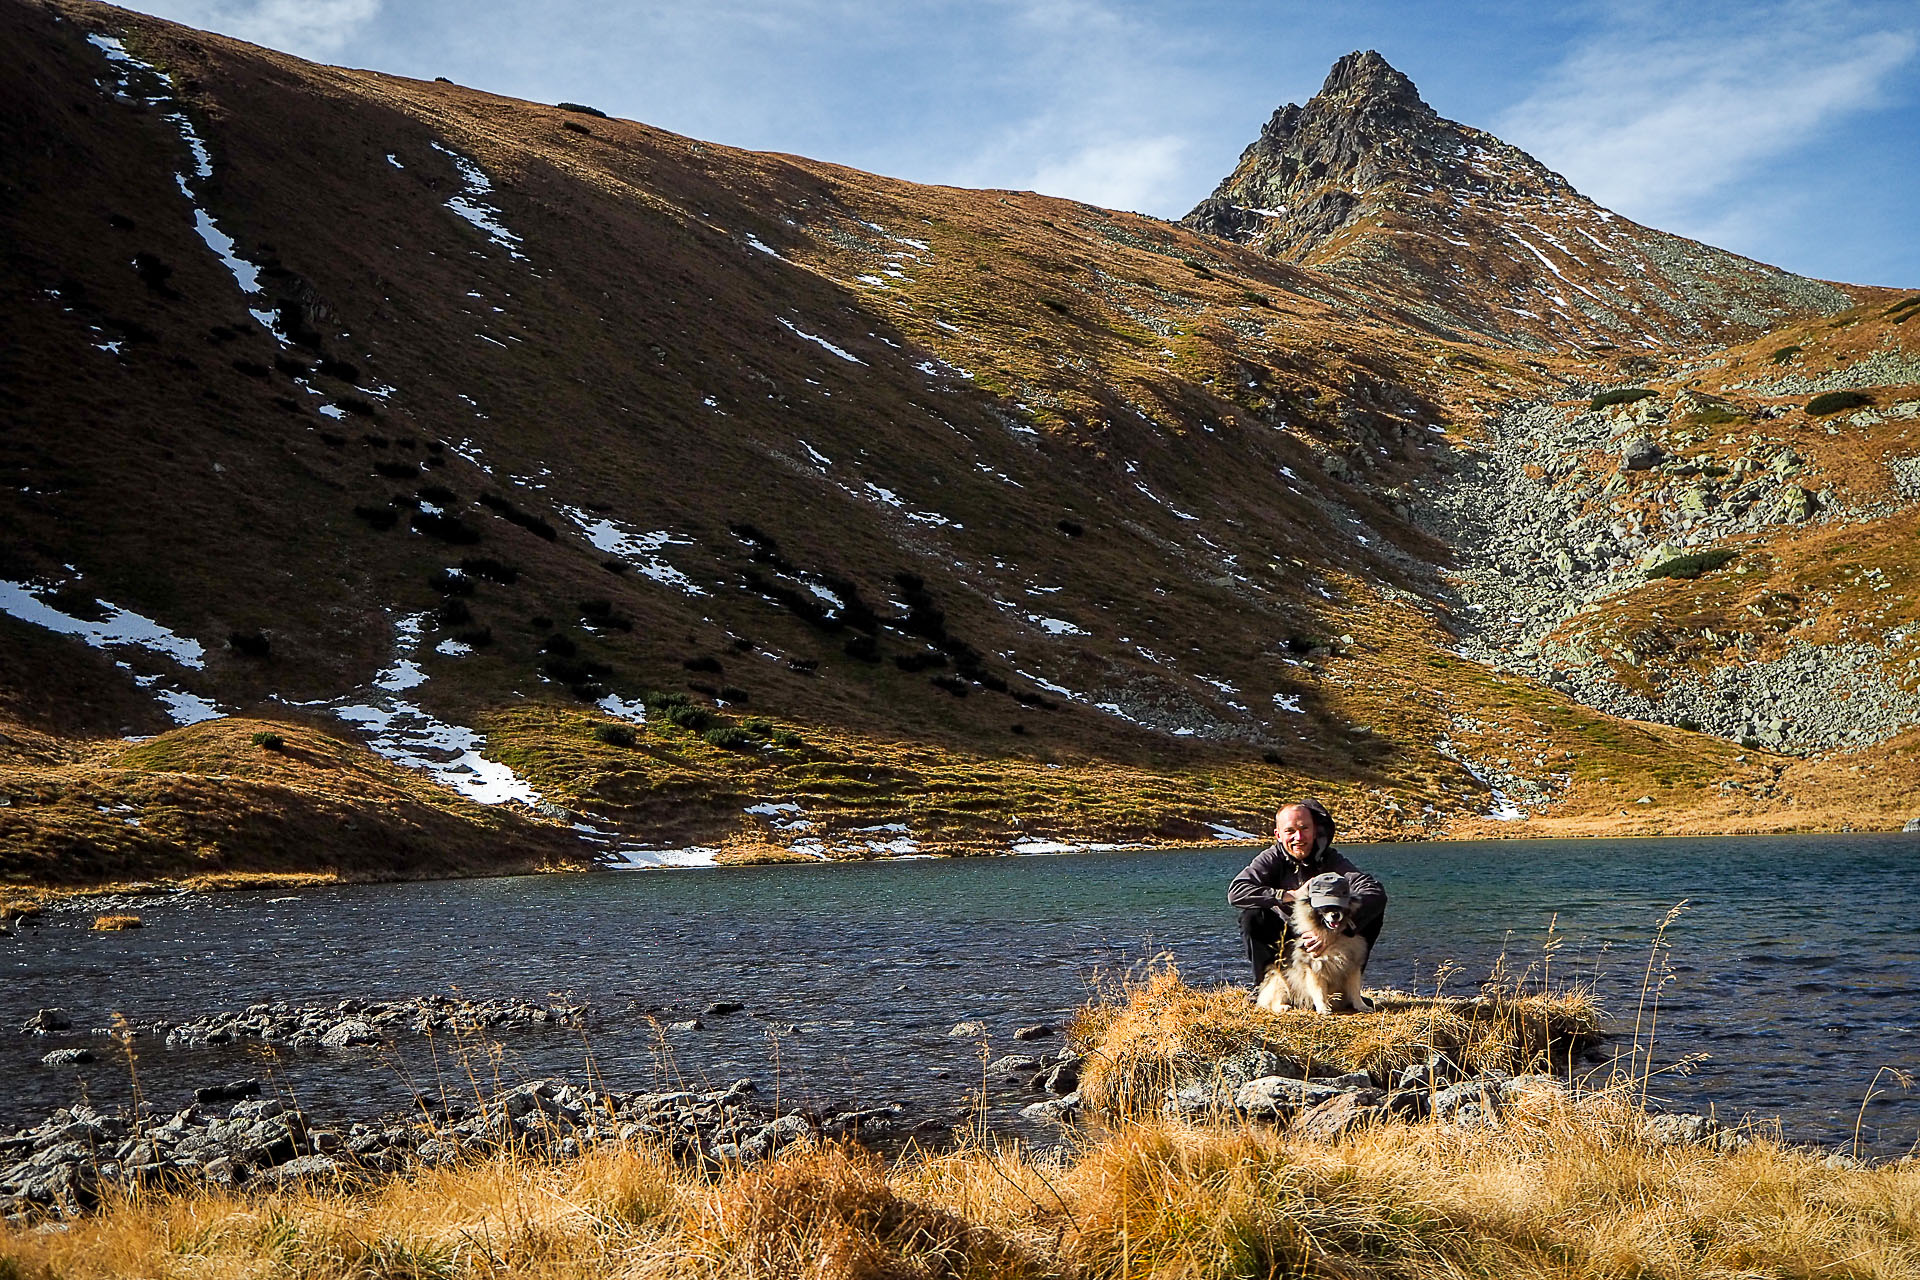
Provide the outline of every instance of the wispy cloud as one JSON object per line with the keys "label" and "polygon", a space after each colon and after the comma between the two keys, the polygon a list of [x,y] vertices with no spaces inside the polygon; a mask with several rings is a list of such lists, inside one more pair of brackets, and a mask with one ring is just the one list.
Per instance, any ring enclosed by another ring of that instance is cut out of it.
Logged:
{"label": "wispy cloud", "polygon": [[1892,81],[1920,47],[1910,8],[1800,0],[1788,3],[1736,5],[1720,11],[1635,4],[1615,6],[1605,24],[1542,76],[1542,87],[1503,114],[1494,131],[1558,170],[1588,195],[1643,222],[1674,228],[1718,214],[1701,208],[1704,201],[1722,202],[1774,162],[1814,142],[1848,117],[1881,104]]}
{"label": "wispy cloud", "polygon": [[382,0],[135,0],[134,7],[167,19],[313,59],[323,59],[337,53],[379,15]]}

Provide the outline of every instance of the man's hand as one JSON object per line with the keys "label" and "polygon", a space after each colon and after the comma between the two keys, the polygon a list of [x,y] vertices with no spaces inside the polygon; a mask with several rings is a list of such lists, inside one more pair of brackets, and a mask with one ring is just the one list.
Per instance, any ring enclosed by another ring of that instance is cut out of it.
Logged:
{"label": "man's hand", "polygon": [[1298,939],[1297,945],[1310,956],[1318,956],[1324,949],[1324,941],[1316,935],[1304,935]]}

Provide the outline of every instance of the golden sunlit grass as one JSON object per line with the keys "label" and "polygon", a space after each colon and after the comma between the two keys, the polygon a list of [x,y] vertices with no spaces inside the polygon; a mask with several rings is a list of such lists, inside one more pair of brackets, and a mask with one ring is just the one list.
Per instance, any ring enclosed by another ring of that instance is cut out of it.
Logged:
{"label": "golden sunlit grass", "polygon": [[142,918],[134,914],[103,914],[95,917],[92,926],[92,930],[105,932],[112,931],[122,931],[141,928],[143,924]]}
{"label": "golden sunlit grass", "polygon": [[611,1151],[556,1165],[503,1156],[363,1187],[319,1186],[260,1194],[157,1194],[115,1201],[57,1234],[0,1230],[0,1273],[12,1277],[313,1277],[577,1278],[730,1277],[867,1280],[883,1277],[1400,1277],[1500,1276],[1528,1280],[1777,1276],[1905,1280],[1920,1271],[1920,1163],[1848,1168],[1762,1139],[1735,1153],[1651,1141],[1639,1112],[1610,1096],[1579,1105],[1541,1095],[1511,1109],[1500,1130],[1383,1124],[1322,1144],[1259,1129],[1137,1121],[1055,1156],[974,1144],[946,1154],[911,1152],[891,1164],[849,1146],[795,1147],[769,1164],[706,1177],[641,1150]]}

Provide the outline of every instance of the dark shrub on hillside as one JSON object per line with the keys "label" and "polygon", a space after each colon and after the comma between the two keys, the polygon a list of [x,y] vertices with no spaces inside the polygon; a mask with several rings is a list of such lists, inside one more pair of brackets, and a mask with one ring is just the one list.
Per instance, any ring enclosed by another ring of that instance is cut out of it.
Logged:
{"label": "dark shrub on hillside", "polygon": [[788,669],[800,675],[810,676],[816,673],[819,665],[818,660],[793,658],[788,661]]}
{"label": "dark shrub on hillside", "polygon": [[429,578],[428,585],[436,591],[448,596],[470,596],[474,593],[475,587],[474,581],[463,573],[458,573],[448,569],[443,569],[438,571]]}
{"label": "dark shrub on hillside", "polygon": [[481,533],[455,515],[439,514],[417,511],[412,516],[410,522],[412,528],[422,533],[453,545],[470,545],[481,541]]}
{"label": "dark shrub on hillside", "polygon": [[762,717],[746,717],[739,722],[741,728],[750,733],[763,737],[767,737],[771,735],[773,727],[770,721]]}
{"label": "dark shrub on hillside", "polygon": [[[541,670],[552,679],[570,687],[577,696],[588,697],[587,690],[597,688],[597,682],[613,674],[613,667],[587,658],[556,655],[546,657],[541,664]],[[602,690],[591,695],[598,698]]]}
{"label": "dark shrub on hillside", "polygon": [[593,731],[595,739],[607,745],[625,748],[634,747],[636,740],[636,735],[631,727],[621,724],[598,724]]}
{"label": "dark shrub on hillside", "polygon": [[345,412],[360,416],[372,417],[377,416],[377,407],[370,401],[357,396],[342,395],[334,398],[333,405]]}
{"label": "dark shrub on hillside", "polygon": [[444,508],[451,508],[457,506],[459,502],[458,495],[444,485],[433,483],[421,487],[416,490],[416,496],[423,500]]}
{"label": "dark shrub on hillside", "polygon": [[360,371],[356,366],[349,362],[332,358],[322,358],[317,364],[317,372],[322,376],[357,385],[360,380]]}
{"label": "dark shrub on hillside", "polygon": [[416,478],[419,474],[417,465],[411,462],[391,461],[382,460],[375,462],[373,469],[379,475],[387,478],[403,480]]}
{"label": "dark shrub on hillside", "polygon": [[1059,531],[1068,536],[1078,538],[1084,534],[1084,526],[1078,522],[1064,518],[1057,521],[1056,526]]}
{"label": "dark shrub on hillside", "polygon": [[553,527],[543,518],[522,511],[506,498],[491,494],[483,494],[477,501],[510,522],[523,528],[548,541],[553,541],[558,537]]}
{"label": "dark shrub on hillside", "polygon": [[236,653],[249,658],[264,659],[270,656],[271,643],[268,637],[256,631],[252,633],[231,632],[228,637],[228,644]]}
{"label": "dark shrub on hillside", "polygon": [[714,724],[714,717],[703,708],[687,704],[665,707],[662,714],[667,721],[677,726],[696,732],[701,732]]}
{"label": "dark shrub on hillside", "polygon": [[1809,416],[1822,416],[1871,405],[1873,401],[1872,397],[1859,391],[1848,390],[1825,393],[1814,397],[1805,407]]}
{"label": "dark shrub on hillside", "polygon": [[1069,314],[1070,309],[1066,303],[1056,299],[1048,298],[1042,300],[1043,305],[1058,314],[1064,315]]}
{"label": "dark shrub on hillside", "polygon": [[729,685],[721,685],[716,696],[730,704],[745,705],[751,701],[751,696],[749,691],[741,687]]}
{"label": "dark shrub on hillside", "polygon": [[561,122],[561,128],[585,136],[593,136],[591,130],[586,126],[575,121],[568,120]]}
{"label": "dark shrub on hillside", "polygon": [[136,254],[133,260],[133,267],[138,277],[149,290],[163,297],[178,298],[179,294],[170,286],[169,281],[174,272],[173,268],[155,255],[143,251]]}
{"label": "dark shrub on hillside", "polygon": [[318,431],[318,436],[322,443],[332,449],[343,449],[347,442],[346,437],[326,431]]}
{"label": "dark shrub on hillside", "polygon": [[443,601],[436,611],[437,626],[441,629],[445,629],[463,626],[472,621],[471,609],[464,600],[454,597]]}
{"label": "dark shrub on hillside", "polygon": [[1645,575],[1647,579],[1662,578],[1696,579],[1706,573],[1720,568],[1736,558],[1738,552],[1729,548],[1714,548],[1706,551],[1684,554],[1660,563],[1647,570]]}
{"label": "dark shrub on hillside", "polygon": [[682,661],[683,668],[690,672],[705,673],[718,675],[723,674],[723,667],[719,660],[710,656],[702,656]]}
{"label": "dark shrub on hillside", "polygon": [[353,514],[377,530],[390,530],[398,523],[398,513],[390,507],[377,507],[363,504],[353,507]]}
{"label": "dark shrub on hillside", "polygon": [[707,729],[700,734],[702,740],[713,746],[724,749],[738,751],[755,751],[760,745],[760,740],[752,734],[738,727],[732,726],[721,726]]}
{"label": "dark shrub on hillside", "polygon": [[1793,358],[1801,353],[1803,348],[1797,344],[1782,347],[1772,352],[1771,361],[1779,366],[1789,363]]}
{"label": "dark shrub on hillside", "polygon": [[1053,710],[1053,704],[1046,698],[1038,694],[1022,690],[1013,690],[1011,695],[1015,701],[1022,705],[1033,709],[1046,710]]}
{"label": "dark shrub on hillside", "polygon": [[362,440],[368,447],[378,450],[383,450],[388,448],[392,442],[388,438],[370,433],[362,435]]}
{"label": "dark shrub on hillside", "polygon": [[536,630],[550,630],[553,625],[552,619],[545,615],[534,615],[529,620],[529,625]]}
{"label": "dark shrub on hillside", "polygon": [[880,655],[877,642],[873,636],[863,634],[852,637],[843,645],[843,653],[859,661],[871,664],[880,662]]}
{"label": "dark shrub on hillside", "polygon": [[255,361],[239,358],[231,362],[233,368],[238,372],[246,376],[263,379],[269,377],[271,371],[268,366]]}
{"label": "dark shrub on hillside", "polygon": [[540,652],[564,656],[571,656],[578,652],[577,646],[567,635],[555,633],[546,638],[539,647]]}
{"label": "dark shrub on hillside", "polygon": [[1602,392],[1592,397],[1589,404],[1589,410],[1596,411],[1612,406],[1631,403],[1645,399],[1655,397],[1658,393],[1651,390],[1639,388],[1626,388]]}
{"label": "dark shrub on hillside", "polygon": [[284,738],[276,732],[264,731],[251,735],[250,742],[266,750],[278,752],[284,750],[286,744]]}
{"label": "dark shrub on hillside", "polygon": [[674,691],[648,690],[642,697],[642,702],[649,711],[664,713],[668,709],[674,707],[685,707],[692,704],[686,694]]}
{"label": "dark shrub on hillside", "polygon": [[312,372],[311,366],[305,362],[284,354],[274,356],[273,367],[289,378],[305,378]]}
{"label": "dark shrub on hillside", "polygon": [[518,568],[490,557],[463,557],[460,566],[464,573],[482,578],[503,585],[513,585],[519,576]]}
{"label": "dark shrub on hillside", "polygon": [[560,102],[555,105],[561,110],[595,117],[603,119],[608,118],[605,112],[588,105],[571,102]]}
{"label": "dark shrub on hillside", "polygon": [[948,662],[947,656],[939,652],[923,652],[893,656],[893,661],[900,670],[912,673],[945,667]]}
{"label": "dark shrub on hillside", "polygon": [[623,575],[629,572],[629,566],[624,562],[616,558],[608,558],[601,561],[601,567],[612,574]]}
{"label": "dark shrub on hillside", "polygon": [[953,675],[939,675],[931,678],[930,683],[954,696],[963,698],[969,695],[970,690],[966,682]]}
{"label": "dark shrub on hillside", "polygon": [[489,625],[473,628],[454,631],[452,638],[475,649],[489,647],[493,642],[493,634]]}
{"label": "dark shrub on hillside", "polygon": [[633,629],[632,620],[615,612],[612,602],[602,599],[581,601],[579,606],[582,618],[585,623],[596,628],[613,629],[629,632]]}
{"label": "dark shrub on hillside", "polygon": [[1920,308],[1920,295],[1915,295],[1906,298],[1890,306],[1883,312],[1884,316],[1891,317],[1905,313],[1912,313],[1916,308]]}

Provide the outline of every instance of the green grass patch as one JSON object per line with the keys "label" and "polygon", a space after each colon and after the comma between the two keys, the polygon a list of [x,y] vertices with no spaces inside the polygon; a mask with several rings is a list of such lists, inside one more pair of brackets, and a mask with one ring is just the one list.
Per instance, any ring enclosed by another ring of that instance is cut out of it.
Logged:
{"label": "green grass patch", "polygon": [[1846,390],[1825,393],[1816,396],[1807,403],[1806,410],[1809,416],[1823,416],[1872,405],[1872,397],[1859,391]]}
{"label": "green grass patch", "polygon": [[1628,404],[1657,396],[1657,392],[1642,388],[1623,388],[1600,393],[1592,397],[1589,403],[1589,411],[1596,411],[1617,405]]}
{"label": "green grass patch", "polygon": [[1803,349],[1800,345],[1796,344],[1781,347],[1773,352],[1770,358],[1772,363],[1779,365],[1784,365],[1788,363],[1795,357],[1801,354]]}
{"label": "green grass patch", "polygon": [[1646,571],[1645,577],[1650,580],[1657,578],[1696,579],[1704,574],[1723,567],[1737,556],[1737,551],[1729,548],[1716,548],[1706,551],[1683,554],[1662,562]]}

